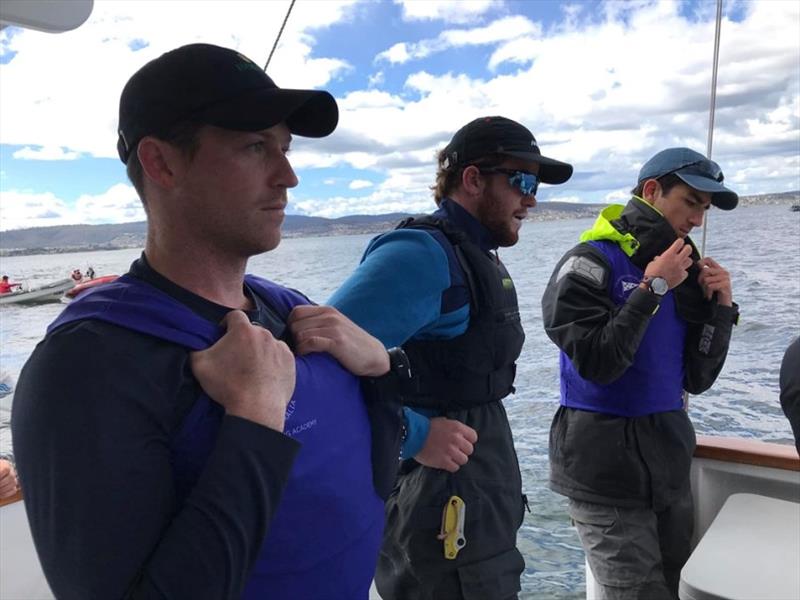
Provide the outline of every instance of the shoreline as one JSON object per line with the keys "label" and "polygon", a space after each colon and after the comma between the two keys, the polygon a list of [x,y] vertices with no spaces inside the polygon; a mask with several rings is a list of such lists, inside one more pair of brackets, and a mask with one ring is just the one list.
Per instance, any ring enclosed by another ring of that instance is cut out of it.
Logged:
{"label": "shoreline", "polygon": [[[289,239],[315,237],[330,237],[344,235],[378,234],[394,228],[402,219],[413,215],[391,214],[381,215],[344,217],[337,219],[329,219],[288,215],[286,217],[314,221],[309,223],[290,224],[282,230],[282,239]],[[115,236],[109,241],[94,243],[74,244],[59,246],[38,246],[10,248],[0,248],[0,257],[28,256],[135,249],[143,249],[145,242],[145,233],[124,232]],[[558,203],[552,206],[547,202],[539,203],[525,221],[532,222],[543,222],[585,218],[595,218],[607,204],[578,204]],[[739,207],[770,206],[782,205],[787,207],[800,202],[800,192],[741,197]],[[127,224],[130,229],[144,229],[144,222]],[[13,231],[23,232],[27,230],[11,230],[3,233],[7,235]],[[113,227],[125,227],[126,224],[118,224]],[[51,229],[76,226],[57,226]]]}

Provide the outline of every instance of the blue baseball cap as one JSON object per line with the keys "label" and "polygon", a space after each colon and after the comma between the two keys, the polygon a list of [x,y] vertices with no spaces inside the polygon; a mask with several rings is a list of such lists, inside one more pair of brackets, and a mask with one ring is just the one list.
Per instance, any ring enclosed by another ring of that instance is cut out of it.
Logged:
{"label": "blue baseball cap", "polygon": [[723,210],[732,210],[738,205],[738,194],[722,185],[724,176],[718,164],[699,153],[688,148],[667,148],[656,154],[643,165],[639,173],[638,179],[639,183],[649,179],[657,179],[669,174],[674,174],[686,184],[694,189],[711,194],[711,204]]}

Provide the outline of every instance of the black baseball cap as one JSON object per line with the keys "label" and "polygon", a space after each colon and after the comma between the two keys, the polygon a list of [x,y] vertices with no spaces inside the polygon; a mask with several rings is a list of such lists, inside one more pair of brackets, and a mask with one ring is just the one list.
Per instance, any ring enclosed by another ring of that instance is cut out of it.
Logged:
{"label": "black baseball cap", "polygon": [[303,137],[325,137],[334,130],[338,122],[338,107],[332,95],[325,91],[315,90],[281,89],[257,64],[234,50],[208,44],[190,44],[168,52],[146,64],[129,79],[121,94],[119,112],[118,153],[124,164],[140,140],[147,135],[163,135],[176,123],[187,121],[240,131],[258,131],[285,122],[292,133]]}
{"label": "black baseball cap", "polygon": [[678,147],[666,149],[656,154],[643,165],[638,175],[638,183],[651,179],[657,179],[669,174],[674,174],[691,188],[711,194],[711,203],[723,210],[732,210],[738,205],[738,195],[723,185],[724,176],[718,164],[698,152],[688,148]]}
{"label": "black baseball cap", "polygon": [[457,131],[445,149],[445,158],[442,166],[447,170],[461,166],[467,166],[482,158],[495,154],[507,155],[539,164],[539,178],[543,183],[554,184],[564,183],[571,177],[573,170],[572,165],[543,156],[533,135],[526,127],[508,118],[497,116],[491,116],[475,119]]}

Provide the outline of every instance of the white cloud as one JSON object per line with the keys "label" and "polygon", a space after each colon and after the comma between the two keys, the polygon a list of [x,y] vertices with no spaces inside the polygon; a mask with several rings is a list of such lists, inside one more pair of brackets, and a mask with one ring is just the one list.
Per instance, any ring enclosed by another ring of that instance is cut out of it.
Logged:
{"label": "white cloud", "polygon": [[470,45],[483,45],[515,39],[524,36],[541,36],[541,26],[522,16],[509,16],[497,20],[484,27],[467,30],[452,30],[443,32],[440,37],[447,41],[454,47]]}
{"label": "white cloud", "polygon": [[[566,195],[564,196],[557,196],[549,198],[547,202],[555,202],[572,203],[577,204],[585,201],[579,196],[575,195]],[[546,207],[546,202],[542,205],[538,205],[541,206]]]}
{"label": "white cloud", "polygon": [[607,194],[603,197],[603,203],[613,204],[614,203],[623,203],[627,202],[630,197],[630,192],[622,190],[617,190],[611,192]]}
{"label": "white cloud", "polygon": [[401,108],[406,104],[402,99],[388,92],[377,90],[367,90],[363,91],[355,91],[346,95],[344,98],[338,101],[340,110],[347,111],[358,111],[366,109]]}
{"label": "white cloud", "polygon": [[[313,143],[327,150],[321,164],[342,164],[386,173],[388,179],[374,192],[374,204],[403,192],[401,186],[386,196],[396,169],[419,167],[427,172],[426,186],[432,182],[434,155],[461,125],[481,115],[501,114],[523,122],[535,133],[545,155],[573,162],[577,175],[567,184],[550,192],[595,202],[618,201],[627,196],[641,164],[658,149],[681,144],[705,151],[711,54],[713,47],[713,21],[687,22],[672,3],[641,3],[625,13],[625,21],[608,19],[579,26],[575,20],[544,36],[523,36],[507,42],[499,41],[487,66],[497,68],[513,59],[519,70],[482,79],[457,70],[439,73],[420,70],[408,76],[403,90],[394,94],[377,89],[349,93],[340,101],[341,117],[338,132],[328,140]],[[799,9],[791,3],[756,3],[744,22],[724,22],[714,156],[743,193],[756,193],[800,188],[799,174],[784,166],[785,155],[800,151],[800,76],[793,61],[800,51],[800,44],[793,27],[775,29],[775,23],[800,23]],[[775,177],[741,180],[735,173],[764,163]],[[337,209],[321,200],[314,206],[330,215],[347,206],[340,201]],[[417,202],[416,192],[405,192],[410,207]],[[316,158],[310,153],[303,166],[313,166]],[[359,198],[358,207],[374,206]],[[493,31],[491,24],[478,30]]]}
{"label": "white cloud", "polygon": [[[625,199],[643,160],[664,147],[683,144],[705,152],[714,29],[712,3],[697,3],[698,16],[683,17],[684,3],[637,1],[562,5],[563,21],[545,26],[536,21],[535,3],[405,2],[395,8],[409,24],[424,21],[424,35],[399,37],[389,21],[373,24],[385,30],[384,61],[376,72],[373,56],[337,55],[335,49],[323,55],[316,42],[321,30],[341,25],[348,36],[373,4],[360,2],[297,2],[269,71],[282,86],[335,86],[340,108],[340,124],[334,135],[321,140],[296,139],[290,159],[298,170],[344,166],[371,171],[351,178],[380,180],[365,197],[305,198],[300,184],[295,204],[309,214],[335,216],[355,212],[430,210],[435,154],[464,123],[482,115],[501,114],[522,122],[534,132],[544,154],[574,163],[576,175],[566,185],[545,189],[548,199],[576,197],[595,202]],[[268,2],[220,3],[150,2],[98,2],[89,23],[75,31],[55,36],[26,31],[11,38],[0,32],[0,47],[17,53],[11,62],[0,66],[0,142],[33,148],[53,148],[67,155],[114,156],[117,97],[128,75],[146,61],[179,44],[200,40],[232,46],[262,63],[285,14],[286,3]],[[714,154],[735,190],[748,194],[800,188],[800,36],[800,2],[761,1],[736,4],[744,16],[736,21],[726,18],[722,27]],[[451,59],[450,49],[479,47],[469,61]],[[188,5],[198,26],[191,30],[173,25],[185,20]],[[129,204],[108,201],[97,210],[129,211]],[[128,44],[140,38],[148,42],[146,48],[133,53]],[[341,177],[325,177],[325,185],[343,184]],[[54,214],[68,209],[49,198]],[[6,196],[4,191],[2,228],[6,228]]]}
{"label": "white cloud", "polygon": [[430,188],[433,176],[433,166],[393,169],[388,179],[375,186],[374,190],[368,195],[355,198],[349,197],[337,197],[321,199],[290,200],[290,205],[302,213],[329,218],[335,218],[350,214],[382,214],[396,212],[422,213],[434,210],[435,206]]}
{"label": "white cloud", "polygon": [[403,18],[410,21],[427,20],[441,20],[454,23],[465,23],[472,22],[491,10],[497,8],[503,4],[498,0],[395,0],[395,4],[401,5]]}
{"label": "white cloud", "polygon": [[408,49],[408,45],[405,43],[396,43],[387,50],[378,54],[375,61],[384,60],[394,64],[401,64],[410,60],[412,56]]}
{"label": "white cloud", "polygon": [[[224,3],[210,2],[153,2],[96,0],[91,17],[76,30],[55,35],[28,30],[12,33],[7,29],[0,32],[0,46],[5,54],[16,53],[8,63],[0,65],[0,143],[6,144],[64,148],[64,152],[76,152],[93,156],[116,158],[116,129],[119,95],[129,76],[144,64],[171,49],[187,43],[203,42],[232,47],[264,65],[288,6],[282,2],[229,1]],[[305,0],[296,4],[271,63],[269,73],[281,87],[322,87],[351,67],[346,61],[333,57],[313,57],[314,32],[351,18],[353,12],[359,8],[356,0]],[[176,26],[191,17],[192,27]]]}
{"label": "white cloud", "polygon": [[141,221],[145,219],[144,209],[138,196],[131,185],[123,184],[115,184],[104,193],[96,196],[83,195],[78,198],[75,209],[81,216],[81,222],[89,223],[130,222]]}
{"label": "white cloud", "polygon": [[103,193],[95,196],[83,195],[72,205],[51,192],[41,193],[15,190],[3,191],[0,195],[2,206],[0,213],[0,230],[86,223],[117,223],[141,221],[145,219],[144,211],[136,193],[132,186],[124,184],[116,184]]}
{"label": "white cloud", "polygon": [[73,220],[71,211],[66,202],[58,198],[52,192],[40,193],[28,193],[11,190],[1,192],[0,199],[2,203],[2,211],[0,211],[0,230],[16,229],[31,227],[78,223],[79,221]]}
{"label": "white cloud", "polygon": [[351,181],[348,187],[352,190],[356,190],[368,188],[374,186],[373,182],[367,180],[357,179],[352,181]]}
{"label": "white cloud", "polygon": [[541,26],[522,16],[511,16],[499,19],[485,26],[469,29],[444,30],[436,38],[423,40],[415,43],[398,43],[376,56],[376,61],[386,61],[393,64],[400,64],[415,60],[421,60],[435,53],[445,52],[449,49],[471,46],[483,46],[517,39],[523,36],[541,36]]}
{"label": "white cloud", "polygon": [[385,75],[383,71],[379,71],[369,76],[368,82],[369,88],[377,87],[385,82]]}
{"label": "white cloud", "polygon": [[76,160],[81,156],[76,152],[68,151],[63,148],[51,146],[36,149],[26,146],[12,154],[13,158],[31,160]]}

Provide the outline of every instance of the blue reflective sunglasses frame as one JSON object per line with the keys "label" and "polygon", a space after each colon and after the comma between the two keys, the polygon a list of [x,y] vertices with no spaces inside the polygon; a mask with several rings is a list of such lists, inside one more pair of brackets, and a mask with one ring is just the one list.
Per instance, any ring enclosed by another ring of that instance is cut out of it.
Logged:
{"label": "blue reflective sunglasses frame", "polygon": [[535,196],[541,181],[537,174],[518,170],[497,167],[485,168],[478,167],[481,173],[498,173],[506,175],[509,177],[508,181],[511,186],[517,188],[524,196]]}

